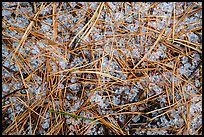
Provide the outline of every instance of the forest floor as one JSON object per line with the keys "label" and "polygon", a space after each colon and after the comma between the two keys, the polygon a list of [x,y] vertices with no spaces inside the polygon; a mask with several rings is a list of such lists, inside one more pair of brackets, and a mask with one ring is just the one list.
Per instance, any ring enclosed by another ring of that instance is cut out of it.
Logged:
{"label": "forest floor", "polygon": [[2,134],[6,135],[17,134],[26,135],[30,134],[39,135],[129,135],[195,135],[202,134],[202,2],[196,2],[83,2],[2,2]]}

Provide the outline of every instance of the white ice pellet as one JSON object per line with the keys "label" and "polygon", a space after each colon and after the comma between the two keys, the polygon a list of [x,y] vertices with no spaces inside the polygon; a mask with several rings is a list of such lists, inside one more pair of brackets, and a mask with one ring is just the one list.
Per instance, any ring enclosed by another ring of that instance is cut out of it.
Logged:
{"label": "white ice pellet", "polygon": [[12,122],[14,119],[14,114],[12,113],[8,115],[10,116],[9,117],[11,120]]}
{"label": "white ice pellet", "polygon": [[195,82],[195,86],[197,87],[201,87],[199,86],[201,85],[199,80],[196,80]]}
{"label": "white ice pellet", "polygon": [[[41,48],[45,48],[47,45],[39,41],[37,41],[37,43]],[[29,51],[29,48],[28,49]]]}
{"label": "white ice pellet", "polygon": [[18,105],[14,107],[17,109],[15,110],[20,111],[21,110],[21,106],[19,105]]}
{"label": "white ice pellet", "polygon": [[47,25],[42,23],[42,30],[45,32],[50,30],[50,26]]}
{"label": "white ice pellet", "polygon": [[75,83],[76,82],[76,78],[75,77],[71,77],[70,81],[71,79],[71,83]]}
{"label": "white ice pellet", "polygon": [[70,94],[65,97],[69,100],[73,98],[74,97]]}
{"label": "white ice pellet", "polygon": [[136,106],[131,106],[131,108],[130,108],[132,112],[135,112],[137,110]]}
{"label": "white ice pellet", "polygon": [[97,104],[102,108],[107,108],[107,105],[102,101],[101,101]]}
{"label": "white ice pellet", "polygon": [[12,108],[10,106],[7,110],[7,111],[10,115],[12,112]]}
{"label": "white ice pellet", "polygon": [[192,55],[194,59],[194,60],[199,61],[201,59],[199,54],[196,54],[196,53]]}
{"label": "white ice pellet", "polygon": [[76,90],[78,87],[78,85],[77,84],[73,84],[68,87],[72,90]]}
{"label": "white ice pellet", "polygon": [[12,102],[15,102],[16,101],[16,97],[11,97]]}
{"label": "white ice pellet", "polygon": [[128,79],[127,78],[127,74],[122,74],[122,75],[121,79],[124,80]]}
{"label": "white ice pellet", "polygon": [[164,57],[164,52],[160,49],[159,48],[157,52],[156,52],[158,56]]}
{"label": "white ice pellet", "polygon": [[118,21],[122,20],[124,17],[123,13],[119,12],[118,11],[115,15],[115,20]]}
{"label": "white ice pellet", "polygon": [[198,40],[198,36],[192,32],[187,34],[189,38],[190,41],[193,42],[197,42]]}
{"label": "white ice pellet", "polygon": [[126,18],[126,21],[131,23],[132,21],[132,16],[130,16]]}
{"label": "white ice pellet", "polygon": [[181,65],[180,69],[179,69],[181,74],[185,74],[186,72],[183,65],[182,67]]}
{"label": "white ice pellet", "polygon": [[7,84],[3,84],[5,85],[2,85],[3,91],[8,92],[10,89]]}
{"label": "white ice pellet", "polygon": [[64,68],[65,70],[65,67],[69,64],[63,60],[62,59],[59,63],[59,64],[63,70]]}
{"label": "white ice pellet", "polygon": [[70,132],[69,135],[74,135],[74,133],[72,132]]}
{"label": "white ice pellet", "polygon": [[113,11],[116,11],[116,7],[112,2],[108,2],[109,5]]}
{"label": "white ice pellet", "polygon": [[182,58],[182,63],[184,64],[188,62],[188,57],[184,56]]}
{"label": "white ice pellet", "polygon": [[119,115],[119,121],[123,123],[124,119],[124,115]]}
{"label": "white ice pellet", "polygon": [[11,64],[9,60],[6,60],[3,65],[6,67],[9,67]]}
{"label": "white ice pellet", "polygon": [[129,131],[129,128],[127,127],[124,129],[127,131]]}
{"label": "white ice pellet", "polygon": [[45,129],[49,128],[49,124],[48,120],[46,120],[41,124],[43,129]]}
{"label": "white ice pellet", "polygon": [[74,112],[79,109],[80,105],[80,102],[77,102],[71,107],[70,112]]}
{"label": "white ice pellet", "polygon": [[11,15],[11,12],[7,10],[2,10],[2,16],[7,16]]}
{"label": "white ice pellet", "polygon": [[185,65],[184,63],[184,68],[188,73],[189,71],[192,72],[191,67],[192,67],[190,63],[186,63]]}
{"label": "white ice pellet", "polygon": [[113,100],[113,104],[118,105],[120,103],[120,99],[118,98],[113,98],[112,102]]}
{"label": "white ice pellet", "polygon": [[71,98],[74,100],[77,100],[79,98],[75,96]]}
{"label": "white ice pellet", "polygon": [[10,103],[10,101],[6,101],[5,103],[6,105]]}
{"label": "white ice pellet", "polygon": [[59,87],[61,89],[65,88],[64,87],[64,84],[60,84]]}
{"label": "white ice pellet", "polygon": [[97,102],[102,100],[102,97],[99,95],[94,95],[96,96],[92,96],[91,100],[94,100],[92,101]]}

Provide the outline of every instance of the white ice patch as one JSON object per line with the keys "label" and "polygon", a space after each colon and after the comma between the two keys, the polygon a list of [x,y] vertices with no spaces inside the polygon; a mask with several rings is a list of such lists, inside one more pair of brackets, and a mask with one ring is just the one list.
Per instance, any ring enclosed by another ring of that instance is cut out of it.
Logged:
{"label": "white ice patch", "polygon": [[100,97],[100,93],[97,91],[95,91],[94,95],[91,96],[90,102],[93,103],[98,102],[98,105],[102,107],[105,107],[104,102],[104,97],[103,99],[101,95]]}
{"label": "white ice patch", "polygon": [[43,129],[45,129],[49,128],[49,121],[48,120],[44,120],[42,124],[41,124]]}

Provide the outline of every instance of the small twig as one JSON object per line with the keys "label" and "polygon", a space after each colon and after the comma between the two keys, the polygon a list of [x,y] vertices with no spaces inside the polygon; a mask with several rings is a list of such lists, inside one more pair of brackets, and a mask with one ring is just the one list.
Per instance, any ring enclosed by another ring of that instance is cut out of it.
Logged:
{"label": "small twig", "polygon": [[[54,112],[58,114],[68,115],[69,116],[75,118],[81,118],[85,120],[87,120],[94,121],[95,119],[85,117],[72,114],[63,112],[61,111],[58,112],[53,110],[49,110],[50,112]],[[101,123],[97,121],[95,121],[98,123]]]}
{"label": "small twig", "polygon": [[19,91],[25,89],[29,89],[24,87],[19,89],[12,91],[14,92],[9,93],[3,97],[1,98],[3,99]]}

